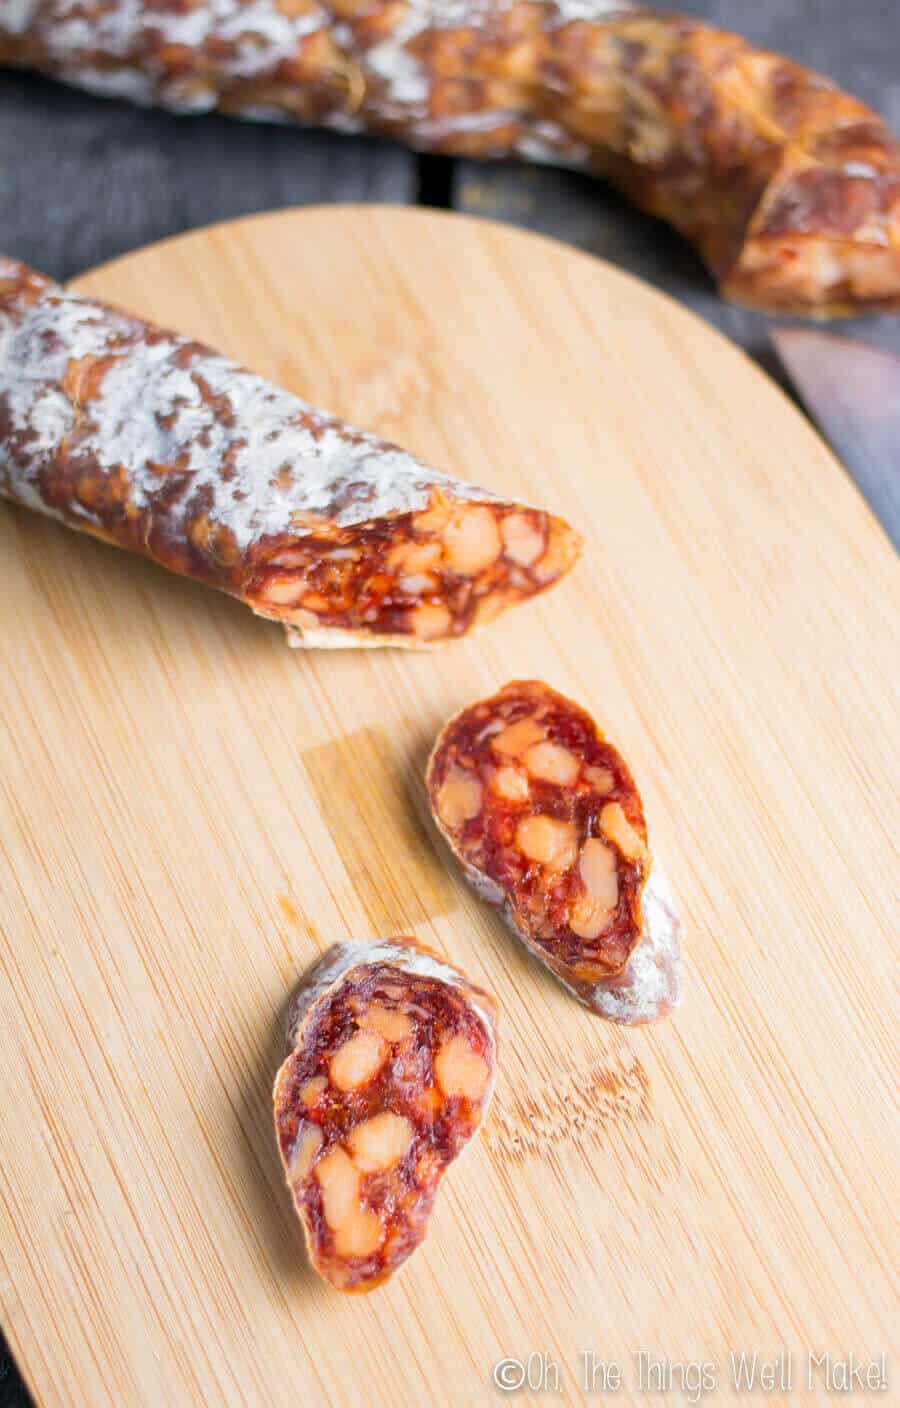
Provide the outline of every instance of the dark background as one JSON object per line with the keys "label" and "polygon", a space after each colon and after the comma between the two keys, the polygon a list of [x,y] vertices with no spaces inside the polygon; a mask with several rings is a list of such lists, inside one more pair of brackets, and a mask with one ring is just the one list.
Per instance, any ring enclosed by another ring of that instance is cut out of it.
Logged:
{"label": "dark background", "polygon": [[[62,280],[147,243],[198,226],[272,208],[341,201],[436,205],[496,218],[556,236],[614,262],[672,293],[742,344],[771,371],[777,372],[766,342],[767,317],[721,304],[696,255],[660,223],[638,214],[597,183],[577,175],[518,164],[479,165],[468,161],[416,156],[382,142],[242,123],[216,117],[173,117],[83,95],[21,73],[0,73],[0,249]],[[882,112],[900,133],[900,0],[685,0],[681,5],[656,0],[655,9],[690,11],[818,69]],[[885,316],[841,324],[841,330],[900,351],[900,318]],[[0,1339],[0,1408],[25,1408],[30,1399]]]}

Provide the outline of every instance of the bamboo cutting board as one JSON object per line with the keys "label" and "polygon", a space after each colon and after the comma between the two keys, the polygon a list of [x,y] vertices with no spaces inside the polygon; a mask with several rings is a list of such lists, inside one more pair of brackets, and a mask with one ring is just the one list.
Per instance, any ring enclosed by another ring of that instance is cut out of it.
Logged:
{"label": "bamboo cutting board", "polygon": [[[210,342],[292,389],[453,471],[561,512],[586,533],[585,561],[561,587],[468,642],[434,654],[288,652],[279,632],[234,603],[21,511],[0,509],[4,668],[0,674],[0,914],[2,918],[0,1296],[3,1324],[40,1405],[484,1405],[503,1400],[492,1371],[507,1356],[528,1364],[527,1401],[583,1402],[584,1351],[621,1366],[621,1402],[663,1402],[645,1352],[664,1361],[715,1365],[718,1402],[733,1398],[729,1353],[794,1351],[794,1397],[806,1397],[807,1351],[868,1359],[890,1350],[896,1173],[892,940],[896,938],[898,571],[884,537],[826,448],[778,390],[721,337],[663,297],[599,262],[536,237],[456,217],[409,210],[333,208],[255,218],[153,247],[80,279],[77,286]],[[394,1283],[366,1298],[341,1298],[309,1272],[276,1155],[269,1107],[286,999],[301,970],[334,940],[413,931],[497,991],[503,1010],[501,1080],[484,1135],[444,1184],[429,1240]],[[623,751],[643,788],[655,852],[664,858],[689,927],[687,1005],[659,1028],[620,1030],[587,1015],[533,962],[444,862],[425,820],[420,770],[435,730],[452,711],[513,677],[536,675],[588,705]]]}

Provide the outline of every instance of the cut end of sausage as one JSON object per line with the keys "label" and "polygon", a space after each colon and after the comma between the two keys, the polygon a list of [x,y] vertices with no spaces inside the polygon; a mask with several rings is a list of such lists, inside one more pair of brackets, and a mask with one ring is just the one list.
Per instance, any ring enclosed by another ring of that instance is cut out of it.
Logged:
{"label": "cut end of sausage", "polygon": [[372,643],[430,646],[455,639],[551,586],[572,568],[581,550],[581,538],[565,521],[540,510],[492,500],[454,499],[442,491],[433,491],[429,507],[418,513],[399,514],[346,528],[320,523],[305,525],[306,531],[269,545],[249,584],[245,598],[256,612],[289,626],[296,641],[322,644],[322,632],[330,633],[335,643],[357,644],[361,635]]}
{"label": "cut end of sausage", "polygon": [[[569,987],[598,1012],[655,1009],[660,1016],[674,1004],[670,997],[650,994],[661,982],[657,966],[648,961],[652,937],[642,896],[652,870],[641,798],[625,761],[584,710],[539,681],[515,681],[490,698],[464,709],[442,731],[428,765],[426,781],[435,821],[477,892],[497,904],[518,936]],[[621,978],[618,997],[593,997]],[[635,986],[646,987],[644,1008]],[[615,1016],[616,1020],[649,1020],[645,1017]]]}
{"label": "cut end of sausage", "polygon": [[492,999],[452,966],[406,939],[373,945],[346,945],[332,951],[307,977],[292,1005],[288,1055],[275,1080],[274,1115],[280,1153],[314,1267],[330,1284],[344,1291],[368,1291],[387,1280],[423,1240],[439,1184],[448,1168],[480,1126],[491,1097],[496,1058],[495,1006]]}
{"label": "cut end of sausage", "polygon": [[653,867],[642,897],[643,936],[621,974],[592,986],[580,985],[573,990],[589,1007],[608,1020],[627,1025],[640,1025],[660,1020],[675,1010],[683,1001],[684,983],[683,963],[681,953],[682,927],[667,880],[657,862]]}

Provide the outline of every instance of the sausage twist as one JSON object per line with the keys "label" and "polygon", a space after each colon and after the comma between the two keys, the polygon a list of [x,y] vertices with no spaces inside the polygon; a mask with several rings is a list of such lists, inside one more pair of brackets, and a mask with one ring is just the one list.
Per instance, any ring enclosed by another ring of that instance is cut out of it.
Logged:
{"label": "sausage twist", "polygon": [[877,113],[802,66],[693,19],[634,8],[625,0],[329,0],[0,0],[0,63],[33,68],[98,93],[187,112],[216,109],[244,117],[302,122],[391,136],[422,150],[483,157],[516,156],[589,170],[610,180],[641,207],[670,222],[696,245],[727,298],[769,309],[829,316],[900,307],[900,146]]}

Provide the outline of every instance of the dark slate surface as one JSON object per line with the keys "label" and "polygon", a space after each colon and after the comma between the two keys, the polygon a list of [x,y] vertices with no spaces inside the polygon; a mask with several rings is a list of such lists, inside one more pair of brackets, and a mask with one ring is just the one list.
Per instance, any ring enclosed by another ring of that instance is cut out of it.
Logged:
{"label": "dark slate surface", "polygon": [[[383,143],[230,122],[221,118],[179,119],[81,95],[25,75],[0,73],[0,249],[63,279],[154,240],[209,223],[264,209],[336,201],[377,201],[450,205],[558,236],[633,271],[684,301],[771,366],[765,338],[766,317],[722,305],[692,250],[661,225],[631,210],[610,192],[579,176],[532,167],[418,159]],[[900,132],[900,0],[686,0],[683,6],[657,0],[657,9],[687,9],[824,71],[884,113]],[[900,318],[879,318],[842,325],[842,329],[900,351]],[[13,1363],[0,1344],[0,1408],[26,1408],[29,1399]]]}
{"label": "dark slate surface", "polygon": [[406,203],[416,198],[416,161],[411,155],[392,145],[328,133],[233,121],[219,116],[183,119],[91,97],[27,74],[0,72],[0,169],[3,173],[3,195],[0,207],[0,249],[58,278],[67,278],[145,244],[182,231],[256,211],[328,201],[376,201]]}

